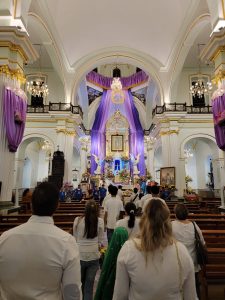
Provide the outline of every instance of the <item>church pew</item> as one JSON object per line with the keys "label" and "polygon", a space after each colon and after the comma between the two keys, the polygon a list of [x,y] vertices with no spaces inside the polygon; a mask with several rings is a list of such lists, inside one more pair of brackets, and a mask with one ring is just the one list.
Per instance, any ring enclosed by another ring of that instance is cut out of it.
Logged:
{"label": "church pew", "polygon": [[[0,222],[10,222],[8,223],[17,222],[21,222],[21,223],[25,222],[30,218],[31,214],[19,214],[13,215],[9,214],[9,215],[0,216]],[[78,212],[74,213],[57,213],[53,215],[53,218],[55,222],[58,221],[73,221],[76,217],[82,215]]]}

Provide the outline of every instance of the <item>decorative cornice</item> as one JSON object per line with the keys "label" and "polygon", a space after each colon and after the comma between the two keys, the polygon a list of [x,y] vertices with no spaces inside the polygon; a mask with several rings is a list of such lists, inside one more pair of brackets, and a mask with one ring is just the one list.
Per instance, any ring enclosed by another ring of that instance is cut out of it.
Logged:
{"label": "decorative cornice", "polygon": [[179,130],[170,130],[166,131],[163,131],[158,134],[161,136],[167,135],[178,134],[179,132]]}
{"label": "decorative cornice", "polygon": [[212,79],[212,82],[218,86],[218,83],[223,82],[221,81],[225,79],[225,70],[219,70],[219,71],[216,76]]}
{"label": "decorative cornice", "polygon": [[75,130],[61,129],[56,129],[56,133],[64,133],[65,135],[76,136],[76,131]]}
{"label": "decorative cornice", "polygon": [[20,45],[13,44],[12,42],[6,41],[0,41],[0,46],[1,48],[4,47],[9,49],[10,51],[17,52],[20,54],[23,60],[23,61],[27,61],[28,59],[28,57],[25,52]]}
{"label": "decorative cornice", "polygon": [[0,67],[0,74],[4,74],[6,76],[11,78],[12,79],[16,79],[18,81],[22,84],[24,84],[26,81],[26,79],[23,73],[20,69],[14,69],[16,70],[10,69],[7,65],[3,65],[1,66]]}

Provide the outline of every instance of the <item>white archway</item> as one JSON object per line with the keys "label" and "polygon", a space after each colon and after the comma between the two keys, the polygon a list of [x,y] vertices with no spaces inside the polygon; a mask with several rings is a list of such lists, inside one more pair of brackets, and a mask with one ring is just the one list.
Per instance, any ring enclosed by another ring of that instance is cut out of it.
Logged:
{"label": "white archway", "polygon": [[92,70],[96,67],[103,64],[113,63],[118,59],[118,63],[123,62],[136,66],[142,69],[149,74],[150,80],[154,81],[158,88],[161,101],[162,104],[164,100],[163,85],[161,81],[160,76],[158,71],[161,65],[155,60],[149,56],[129,48],[119,47],[114,47],[109,49],[102,49],[95,53],[93,53],[89,56],[84,58],[75,65],[74,68],[76,71],[73,83],[71,98],[76,102],[76,97],[81,81],[85,78],[86,74]]}
{"label": "white archway", "polygon": [[214,190],[219,191],[221,184],[221,179],[219,175],[219,169],[218,160],[220,153],[213,136],[205,134],[197,134],[195,135],[191,135],[185,139],[181,145],[181,157],[185,159],[185,173],[192,178],[192,182],[189,185],[190,187],[199,192],[203,190]]}

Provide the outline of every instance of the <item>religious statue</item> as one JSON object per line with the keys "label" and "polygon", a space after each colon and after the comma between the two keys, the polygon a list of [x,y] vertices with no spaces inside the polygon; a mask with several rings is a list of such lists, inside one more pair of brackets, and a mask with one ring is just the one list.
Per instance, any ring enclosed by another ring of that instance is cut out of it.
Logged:
{"label": "religious statue", "polygon": [[96,164],[97,164],[97,169],[93,172],[97,175],[100,175],[101,173],[101,167],[103,160],[100,160],[98,156],[94,154],[91,155],[94,156]]}
{"label": "religious statue", "polygon": [[137,167],[137,165],[139,162],[140,158],[140,154],[137,154],[136,158],[132,155],[134,154],[130,154],[131,161],[133,164],[133,175],[138,175],[140,172]]}

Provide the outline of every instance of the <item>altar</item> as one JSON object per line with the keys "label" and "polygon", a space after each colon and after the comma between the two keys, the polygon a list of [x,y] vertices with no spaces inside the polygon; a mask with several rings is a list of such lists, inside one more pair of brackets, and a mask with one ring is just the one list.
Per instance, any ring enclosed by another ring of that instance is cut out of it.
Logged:
{"label": "altar", "polygon": [[[133,95],[127,89],[123,89],[122,84],[120,84],[120,87],[111,85],[104,90],[98,110],[96,112],[96,117],[91,130],[91,174],[110,179],[114,184],[124,184],[129,185],[133,178],[137,178],[144,175],[146,170],[145,166],[144,149],[144,133],[139,119],[139,115],[134,103]],[[108,78],[109,82],[120,82],[120,78]]]}

